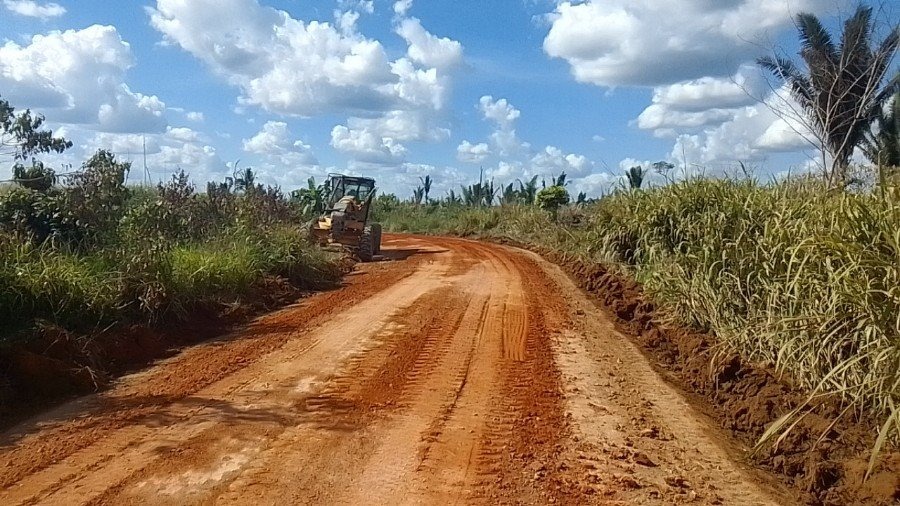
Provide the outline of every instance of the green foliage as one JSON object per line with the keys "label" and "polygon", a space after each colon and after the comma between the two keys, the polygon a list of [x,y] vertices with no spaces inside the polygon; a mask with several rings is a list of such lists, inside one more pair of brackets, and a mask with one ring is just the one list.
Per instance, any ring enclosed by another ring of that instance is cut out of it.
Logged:
{"label": "green foliage", "polygon": [[479,177],[479,181],[468,186],[462,186],[460,199],[462,203],[468,206],[473,206],[477,207],[486,206],[492,206],[496,197],[498,189],[495,188],[493,180],[489,181],[484,181],[484,175],[482,170]]}
{"label": "green foliage", "polygon": [[16,183],[26,188],[42,192],[48,191],[56,183],[57,179],[55,171],[51,168],[45,167],[43,163],[34,159],[31,166],[27,167],[20,163],[16,163],[13,167],[13,178]]}
{"label": "green foliage", "polygon": [[17,114],[8,101],[0,99],[0,156],[10,156],[17,162],[25,161],[43,153],[61,153],[72,146],[71,142],[62,138],[53,137],[52,131],[43,129],[44,125],[44,117],[40,115],[33,115],[29,109]]}
{"label": "green foliage", "polygon": [[125,204],[130,192],[125,185],[127,174],[130,169],[130,163],[118,163],[113,154],[107,151],[101,150],[84,163],[82,170],[68,177],[69,186],[66,190],[66,206],[73,217],[80,234],[84,238],[97,243],[113,239],[109,236],[115,231],[119,221],[125,213]]}
{"label": "green foliage", "polygon": [[291,200],[297,204],[300,208],[301,212],[305,219],[310,219],[322,213],[325,209],[326,189],[325,185],[316,185],[315,178],[310,177],[307,182],[307,187],[295,190],[291,194]]}
{"label": "green foliage", "polygon": [[309,245],[300,224],[301,210],[321,209],[322,195],[311,178],[302,206],[287,200],[279,188],[258,184],[250,167],[221,183],[209,182],[206,194],[198,194],[185,172],[177,172],[170,181],[148,188],[129,188],[125,183],[131,165],[119,162],[111,152],[100,150],[76,172],[64,175],[60,186],[54,171],[33,158],[38,154],[63,151],[72,144],[43,130],[43,118],[27,111],[18,115],[7,102],[0,100],[0,155],[9,154],[17,163],[12,167],[16,184],[3,186],[0,195],[0,339],[4,339],[42,319],[71,330],[88,331],[118,322],[153,321],[166,316],[184,316],[197,306],[231,301],[247,295],[266,278],[280,277],[298,285],[313,288],[333,283],[342,275],[336,258]]}
{"label": "green foliage", "polygon": [[555,214],[560,207],[569,203],[570,197],[567,190],[562,185],[553,185],[540,190],[537,194],[536,200],[538,207]]}
{"label": "green foliage", "polygon": [[418,186],[413,190],[413,194],[412,201],[416,206],[421,205],[425,196],[425,190],[422,186]]}
{"label": "green foliage", "polygon": [[232,301],[245,296],[267,277],[281,277],[301,287],[318,288],[334,283],[342,274],[336,258],[309,245],[295,208],[277,188],[254,185],[237,194],[231,182],[208,184],[209,194],[197,194],[187,175],[180,171],[169,181],[150,188],[129,188],[124,185],[128,164],[119,164],[111,154],[101,151],[84,164],[82,170],[66,178],[70,184],[41,191],[17,185],[0,193],[0,339],[40,319],[49,321],[71,330],[87,331],[116,322],[154,321],[167,316],[186,316],[198,305]]}

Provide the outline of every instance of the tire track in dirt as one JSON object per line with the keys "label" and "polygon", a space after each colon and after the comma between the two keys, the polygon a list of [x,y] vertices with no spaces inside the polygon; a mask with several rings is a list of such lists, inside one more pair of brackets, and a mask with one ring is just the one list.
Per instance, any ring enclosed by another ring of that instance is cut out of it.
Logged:
{"label": "tire track in dirt", "polygon": [[[451,287],[444,287],[421,298],[407,313],[392,319],[393,324],[385,328],[385,343],[366,354],[340,374],[316,399],[318,406],[341,405],[349,407],[339,420],[334,412],[322,412],[336,425],[355,428],[352,432],[319,426],[288,429],[250,469],[229,485],[227,492],[218,497],[216,502],[235,502],[252,491],[262,503],[303,503],[329,501],[351,481],[376,443],[376,431],[369,430],[368,426],[403,408],[407,403],[407,396],[445,350],[438,345],[441,336],[458,328],[465,302]],[[285,469],[297,469],[298,473],[285,473]]]}
{"label": "tire track in dirt", "polygon": [[83,398],[37,417],[37,422],[27,421],[6,432],[0,440],[0,489],[8,488],[25,476],[67,458],[70,454],[95,443],[119,428],[140,423],[167,405],[187,398],[201,389],[245,367],[266,354],[278,349],[300,332],[313,328],[326,320],[329,314],[346,309],[413,274],[424,257],[413,257],[401,266],[387,268],[377,265],[349,276],[343,288],[313,297],[293,307],[267,315],[240,331],[202,345],[188,348],[178,356],[144,372],[125,379],[110,391]]}
{"label": "tire track in dirt", "polygon": [[[27,485],[21,483],[0,493],[0,499],[14,503],[38,500],[52,503],[57,496],[60,503],[76,502],[79,495],[85,499],[101,495],[111,485],[123,481],[159,456],[161,449],[200,437],[206,431],[234,420],[262,420],[277,428],[285,423],[285,403],[301,392],[296,392],[297,361],[311,369],[308,377],[327,374],[354,351],[352,344],[361,345],[367,328],[377,325],[379,314],[384,315],[398,305],[408,304],[440,283],[440,278],[446,270],[446,264],[422,264],[416,271],[416,279],[407,279],[408,272],[398,277],[402,280],[381,291],[381,297],[369,297],[359,302],[357,306],[343,313],[345,320],[338,324],[324,321],[310,340],[298,339],[298,330],[307,330],[293,322],[298,315],[287,310],[248,327],[251,334],[269,332],[279,345],[266,359],[261,358],[195,394],[169,403],[148,413],[140,422],[115,428],[105,427],[104,433],[88,432],[78,445],[64,449],[69,451],[65,459],[32,473]],[[153,381],[141,381],[141,374],[131,378],[139,389],[141,385],[153,385]],[[331,303],[329,296],[315,305]],[[150,371],[151,380],[163,373]]]}
{"label": "tire track in dirt", "polygon": [[571,315],[570,323],[555,327],[554,357],[562,372],[566,407],[577,442],[570,450],[580,466],[589,471],[578,488],[597,497],[596,501],[619,501],[631,504],[678,504],[683,503],[768,505],[796,503],[776,481],[741,462],[745,454],[718,429],[715,424],[693,408],[677,391],[658,376],[633,344],[615,329],[610,320],[587,299],[560,269],[534,254],[517,250],[524,261],[543,271],[541,292]]}

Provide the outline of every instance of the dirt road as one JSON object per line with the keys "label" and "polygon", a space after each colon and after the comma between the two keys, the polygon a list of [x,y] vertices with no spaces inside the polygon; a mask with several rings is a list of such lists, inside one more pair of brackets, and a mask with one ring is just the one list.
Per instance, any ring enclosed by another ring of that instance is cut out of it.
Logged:
{"label": "dirt road", "polygon": [[317,295],[267,316],[224,338],[193,347],[121,381],[111,390],[63,406],[4,434],[0,454],[0,504],[461,504],[465,503],[568,504],[789,504],[793,501],[766,478],[742,464],[742,452],[656,374],[646,360],[558,268],[524,251],[463,240],[388,236],[384,247],[392,261],[361,266],[341,289]]}

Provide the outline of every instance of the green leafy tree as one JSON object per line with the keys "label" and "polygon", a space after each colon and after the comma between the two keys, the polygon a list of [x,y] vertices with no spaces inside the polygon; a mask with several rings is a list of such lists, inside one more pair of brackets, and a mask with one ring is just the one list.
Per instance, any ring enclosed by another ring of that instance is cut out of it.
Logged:
{"label": "green leafy tree", "polygon": [[758,62],[761,67],[769,71],[779,80],[786,82],[794,99],[801,107],[807,127],[815,134],[823,153],[830,156],[831,164],[825,168],[825,180],[831,187],[843,187],[848,183],[850,159],[854,149],[859,146],[870,126],[886,102],[900,87],[900,74],[886,82],[885,77],[900,42],[900,31],[895,24],[881,42],[875,42],[875,26],[872,8],[860,5],[852,16],[845,21],[840,40],[837,44],[818,18],[814,14],[802,13],[796,16],[801,45],[800,56],[805,66],[805,70],[787,58],[777,56],[760,58]]}
{"label": "green leafy tree", "polygon": [[553,179],[553,185],[551,186],[555,186],[564,187],[568,185],[567,176],[566,172],[562,172],[561,174]]}
{"label": "green leafy tree", "polygon": [[462,200],[467,206],[478,207],[490,206],[493,205],[498,189],[495,188],[493,180],[488,182],[484,181],[483,171],[481,171],[478,183],[467,186],[462,186]]}
{"label": "green leafy tree", "polygon": [[457,195],[451,188],[448,193],[445,199],[445,203],[452,206],[459,205],[463,204],[463,200],[461,196]]}
{"label": "green leafy tree", "polygon": [[500,205],[509,205],[514,204],[520,201],[519,193],[514,187],[514,183],[510,183],[502,188],[500,194]]}
{"label": "green leafy tree", "polygon": [[53,152],[61,153],[72,146],[72,142],[60,137],[53,137],[52,131],[44,129],[45,118],[41,115],[32,114],[29,109],[18,114],[8,101],[0,99],[0,156],[12,158],[16,163],[33,159],[36,155]]}
{"label": "green leafy tree", "polygon": [[422,202],[425,195],[425,190],[422,186],[417,186],[413,191],[412,202],[417,206],[421,206]]}
{"label": "green leafy tree", "polygon": [[101,149],[85,163],[80,171],[68,177],[70,186],[67,190],[67,207],[73,214],[77,226],[85,236],[95,240],[103,240],[115,228],[125,211],[125,204],[129,196],[129,191],[125,183],[131,164],[118,162],[111,152]]}
{"label": "green leafy tree", "polygon": [[558,185],[554,185],[545,188],[539,191],[536,198],[537,203],[540,208],[550,212],[555,216],[559,208],[569,203],[570,199],[569,193],[564,186]]}
{"label": "green leafy tree", "polygon": [[306,217],[311,217],[319,214],[323,212],[325,207],[326,191],[325,185],[317,185],[314,177],[310,177],[307,181],[307,187],[296,190],[291,193],[292,199],[300,206],[302,214]]}

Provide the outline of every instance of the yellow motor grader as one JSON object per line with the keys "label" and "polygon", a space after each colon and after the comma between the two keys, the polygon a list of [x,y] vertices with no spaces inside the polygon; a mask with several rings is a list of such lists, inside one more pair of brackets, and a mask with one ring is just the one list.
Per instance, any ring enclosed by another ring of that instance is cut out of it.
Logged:
{"label": "yellow motor grader", "polygon": [[371,208],[376,191],[375,180],[370,178],[347,176],[339,174],[329,174],[325,187],[325,211],[311,226],[311,234],[315,242],[323,246],[342,247],[354,253],[364,262],[372,261],[380,254],[382,229],[380,224],[369,222]]}

